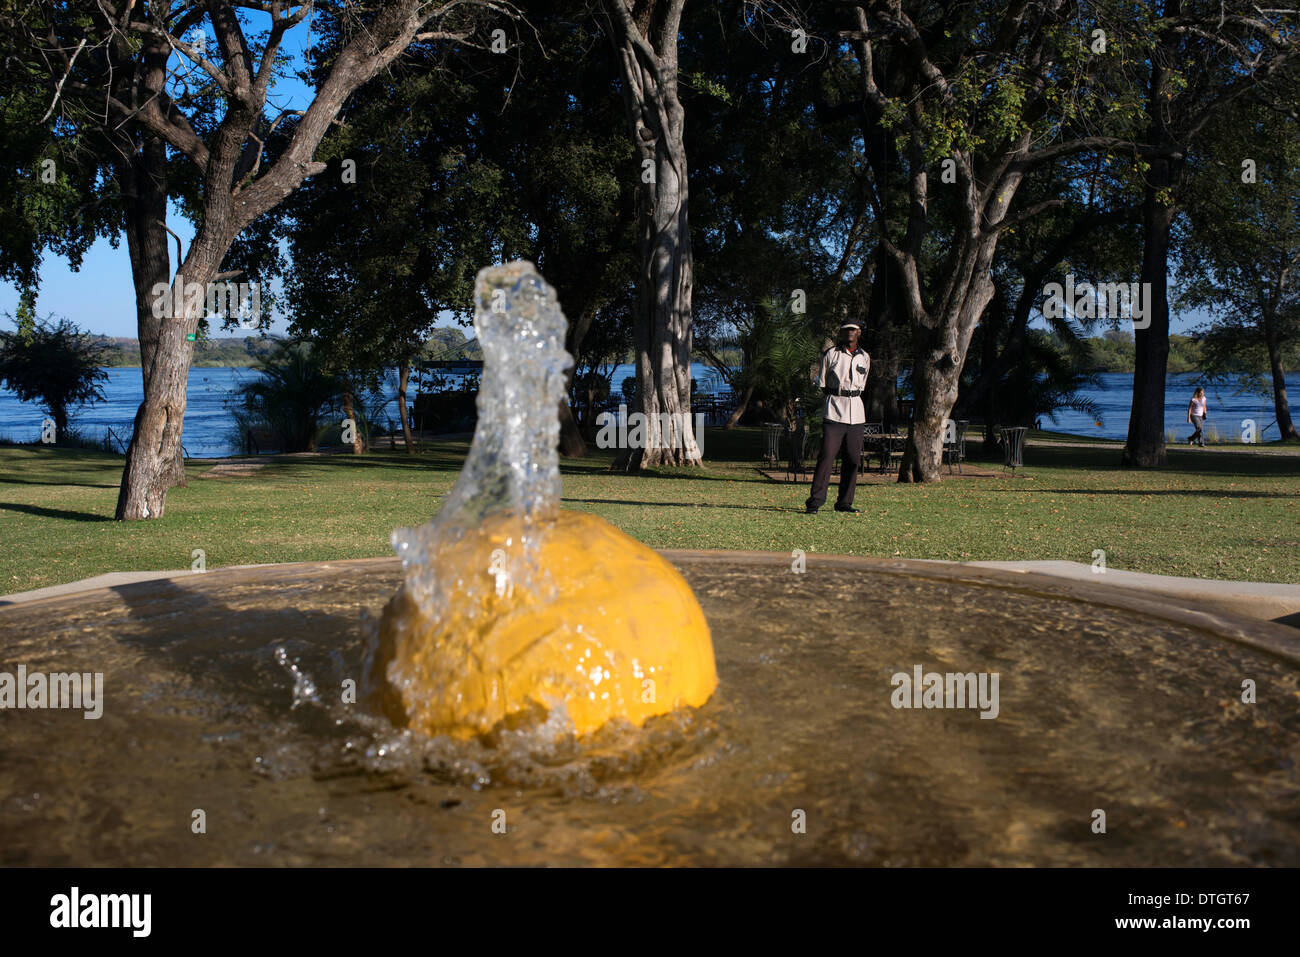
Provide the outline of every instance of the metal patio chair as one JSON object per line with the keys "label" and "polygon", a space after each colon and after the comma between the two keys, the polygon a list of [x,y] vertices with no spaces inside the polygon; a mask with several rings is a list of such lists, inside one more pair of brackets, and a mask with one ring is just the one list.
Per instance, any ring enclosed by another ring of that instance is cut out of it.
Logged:
{"label": "metal patio chair", "polygon": [[943,457],[948,465],[949,474],[952,474],[954,463],[958,473],[962,473],[962,464],[966,458],[965,443],[966,432],[970,425],[969,420],[956,420],[955,425],[955,437],[953,442],[949,443],[945,442],[943,449]]}
{"label": "metal patio chair", "polygon": [[883,422],[869,422],[864,424],[863,431],[863,446],[859,470],[860,474],[869,470],[869,459],[872,454],[879,454],[883,441]]}

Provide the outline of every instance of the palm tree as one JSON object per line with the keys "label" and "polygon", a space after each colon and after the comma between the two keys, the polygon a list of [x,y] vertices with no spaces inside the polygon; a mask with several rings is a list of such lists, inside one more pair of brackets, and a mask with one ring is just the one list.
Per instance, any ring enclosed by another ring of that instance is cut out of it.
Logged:
{"label": "palm tree", "polygon": [[755,398],[774,413],[788,429],[796,429],[799,408],[815,408],[818,391],[812,382],[819,356],[818,339],[803,320],[780,317],[779,307],[766,303],[767,321],[755,324],[752,358],[746,378],[754,390]]}
{"label": "palm tree", "polygon": [[237,403],[248,418],[264,423],[270,429],[281,434],[285,451],[315,451],[320,418],[343,396],[352,392],[353,388],[348,376],[327,369],[315,358],[309,342],[283,339],[271,354],[255,366],[262,376],[242,384],[235,390]]}

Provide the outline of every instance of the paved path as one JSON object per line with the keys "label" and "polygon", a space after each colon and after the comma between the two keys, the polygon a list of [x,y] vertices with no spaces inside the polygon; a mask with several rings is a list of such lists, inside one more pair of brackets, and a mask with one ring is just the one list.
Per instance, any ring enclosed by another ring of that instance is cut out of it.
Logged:
{"label": "paved path", "polygon": [[1069,561],[1032,561],[1010,562],[988,561],[963,563],[974,566],[1043,574],[1079,581],[1092,581],[1171,597],[1192,599],[1247,617],[1278,621],[1300,628],[1300,585],[1291,584],[1230,581],[1160,575],[1110,568],[1098,572],[1092,565]]}

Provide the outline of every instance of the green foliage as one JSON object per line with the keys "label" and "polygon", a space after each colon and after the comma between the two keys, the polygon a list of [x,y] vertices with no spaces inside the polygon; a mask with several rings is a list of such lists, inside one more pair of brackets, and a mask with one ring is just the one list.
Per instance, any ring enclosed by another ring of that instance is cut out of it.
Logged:
{"label": "green foliage", "polygon": [[[851,100],[857,84],[851,61],[837,55],[813,61],[789,52],[789,34],[776,33],[766,41],[748,31],[733,35],[714,8],[688,5],[680,51],[684,67],[727,89],[726,99],[688,89],[683,92],[691,173],[691,215],[695,278],[693,298],[694,348],[739,395],[753,388],[759,416],[784,418],[795,393],[775,379],[767,380],[757,370],[771,364],[777,327],[789,327],[782,337],[805,333],[815,341],[807,365],[815,361],[822,335],[833,332],[847,311],[864,316],[874,247],[873,222],[866,193],[861,189],[860,108]],[[831,10],[810,9],[810,35],[832,35],[840,22]],[[803,291],[805,312],[793,313],[791,301],[795,289]]]}
{"label": "green foliage", "polygon": [[1068,410],[1085,414],[1095,420],[1101,418],[1099,403],[1078,394],[1083,388],[1098,386],[1096,375],[1078,369],[1072,344],[1064,342],[1057,336],[1038,330],[1030,330],[1027,339],[1027,361],[1015,371],[1011,387],[1002,392],[1000,406],[1008,423],[1025,424],[1036,421],[1039,416],[1045,416],[1055,422],[1058,411]]}
{"label": "green foliage", "polygon": [[793,430],[800,411],[809,416],[820,415],[819,401],[820,393],[812,380],[820,357],[821,337],[812,333],[801,317],[790,315],[783,302],[768,300],[761,304],[753,325],[740,335],[740,348],[747,360],[739,372],[736,384],[741,389],[753,389],[752,406],[766,418],[774,418]]}
{"label": "green foliage", "polygon": [[[1084,340],[1088,350],[1088,359],[1084,368],[1091,372],[1122,373],[1133,373],[1135,354],[1133,333],[1110,329],[1102,336]],[[1170,347],[1168,369],[1168,374],[1177,374],[1206,371],[1203,347],[1195,336],[1170,335]]]}
{"label": "green foliage", "polygon": [[[1186,201],[1187,219],[1182,233],[1181,306],[1209,310],[1210,321],[1197,331],[1208,377],[1220,380],[1236,378],[1244,388],[1263,393],[1272,391],[1263,381],[1270,371],[1272,350],[1285,370],[1300,367],[1300,123],[1290,116],[1256,103],[1237,110],[1206,134],[1206,158],[1195,167]],[[1243,182],[1243,159],[1255,161],[1255,182]]]}
{"label": "green foliage", "polygon": [[22,401],[39,403],[55,422],[59,439],[68,431],[69,409],[75,406],[104,400],[104,395],[99,383],[108,378],[101,368],[101,353],[90,337],[64,317],[55,322],[37,320],[24,312],[17,321],[19,332],[0,332],[0,383],[17,394]]}
{"label": "green foliage", "polygon": [[53,119],[40,122],[49,105],[48,95],[17,59],[7,60],[0,82],[0,142],[5,143],[0,164],[0,278],[28,291],[38,288],[40,266],[46,250],[67,258],[73,269],[79,268],[83,255],[99,234],[114,232],[119,221],[115,183],[105,177],[82,135],[64,128],[57,129]]}
{"label": "green foliage", "polygon": [[[290,247],[296,268],[285,286],[295,334],[311,336],[332,360],[352,368],[371,369],[417,358],[438,321],[470,322],[473,281],[478,270],[502,259],[531,258],[556,291],[571,324],[571,351],[574,337],[583,331],[595,341],[601,324],[624,325],[615,301],[634,285],[633,178],[622,100],[609,80],[617,71],[607,44],[580,2],[530,12],[538,37],[505,57],[471,47],[457,48],[457,70],[444,71],[439,47],[415,47],[398,68],[381,73],[354,96],[347,125],[330,132],[317,154],[331,165],[289,201]],[[345,181],[344,161],[355,163],[355,182]]]}
{"label": "green foliage", "polygon": [[316,449],[320,420],[326,411],[336,409],[340,398],[346,391],[361,392],[346,376],[330,370],[310,344],[294,340],[279,340],[272,354],[257,364],[260,377],[241,384],[234,392],[231,409],[235,415],[241,436],[245,428],[264,429],[279,435],[284,451],[295,452]]}

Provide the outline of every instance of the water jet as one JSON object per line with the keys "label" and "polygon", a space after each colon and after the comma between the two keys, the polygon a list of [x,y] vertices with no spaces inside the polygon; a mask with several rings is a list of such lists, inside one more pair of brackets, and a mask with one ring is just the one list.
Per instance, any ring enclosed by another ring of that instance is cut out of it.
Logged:
{"label": "water jet", "polygon": [[615,719],[637,724],[678,707],[703,705],[718,681],[707,623],[686,581],[660,556],[595,515],[559,511],[558,410],[571,358],[564,349],[565,320],[552,290],[529,264],[520,262],[481,270],[475,286],[475,326],[485,359],[477,401],[478,425],[466,463],[438,514],[423,527],[396,531],[392,540],[406,570],[404,586],[386,608],[368,674],[378,705],[395,724],[464,738],[489,733],[502,721],[560,711],[560,725],[584,735]]}

